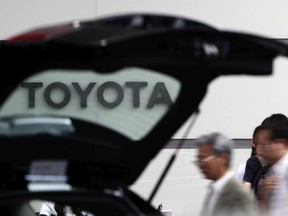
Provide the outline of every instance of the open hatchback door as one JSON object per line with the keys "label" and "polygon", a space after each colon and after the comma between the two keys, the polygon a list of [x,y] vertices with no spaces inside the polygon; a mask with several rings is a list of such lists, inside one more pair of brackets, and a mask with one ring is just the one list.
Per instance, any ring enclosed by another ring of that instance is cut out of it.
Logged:
{"label": "open hatchback door", "polygon": [[[282,43],[274,40],[244,33],[220,31],[208,25],[181,17],[152,14],[130,14],[103,18],[93,21],[80,21],[40,28],[21,34],[2,42],[0,46],[1,64],[0,107],[0,165],[2,174],[0,192],[0,213],[6,216],[28,216],[38,214],[30,205],[31,200],[47,200],[81,208],[93,215],[161,215],[150,203],[158,189],[151,188],[151,196],[147,201],[129,189],[150,162],[191,115],[197,114],[199,105],[205,96],[209,83],[217,77],[225,75],[249,75],[266,76],[272,74],[273,61],[278,55],[287,56],[288,47]],[[165,167],[163,167],[162,179],[165,177]]]}

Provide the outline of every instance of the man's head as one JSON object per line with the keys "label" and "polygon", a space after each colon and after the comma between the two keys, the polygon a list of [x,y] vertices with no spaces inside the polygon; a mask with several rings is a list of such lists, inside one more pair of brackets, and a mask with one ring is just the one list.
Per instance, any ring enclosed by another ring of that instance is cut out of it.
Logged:
{"label": "man's head", "polygon": [[215,131],[214,133],[203,135],[196,140],[196,143],[198,147],[198,153],[196,163],[200,169],[207,179],[213,180],[217,180],[225,174],[229,168],[232,154],[232,150],[234,147],[235,143],[230,139],[224,135]]}
{"label": "man's head", "polygon": [[260,126],[258,126],[254,129],[252,143],[252,149],[251,156],[257,154],[256,147],[257,149],[258,137],[258,132],[261,128],[262,126],[267,127],[281,128],[285,129],[285,127],[288,131],[288,117],[285,115],[281,113],[274,113],[269,116],[265,118],[262,122]]}
{"label": "man's head", "polygon": [[260,131],[259,141],[257,146],[257,150],[258,154],[262,156],[269,165],[272,165],[278,161],[287,153],[288,137],[288,129],[286,128],[282,128],[265,126],[261,126]]}

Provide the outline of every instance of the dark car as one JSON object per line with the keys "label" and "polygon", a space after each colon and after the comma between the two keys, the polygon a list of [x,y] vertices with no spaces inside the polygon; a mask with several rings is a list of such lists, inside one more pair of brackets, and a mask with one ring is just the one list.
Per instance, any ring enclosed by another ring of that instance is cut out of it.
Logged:
{"label": "dark car", "polygon": [[[160,176],[148,199],[143,198],[129,188],[153,159],[191,115],[198,115],[198,108],[207,91],[208,84],[217,77],[225,75],[256,75],[263,76],[272,74],[272,65],[274,58],[281,55],[287,56],[288,47],[279,41],[243,33],[220,31],[206,24],[180,17],[152,14],[131,14],[103,18],[94,21],[76,22],[46,27],[26,32],[2,42],[0,46],[2,81],[0,87],[1,116],[0,121],[0,165],[2,175],[0,189],[0,214],[7,216],[28,216],[38,214],[38,209],[33,208],[34,203],[46,201],[83,209],[93,215],[162,215],[151,203],[175,157],[172,157]],[[184,143],[178,142],[178,148]]]}

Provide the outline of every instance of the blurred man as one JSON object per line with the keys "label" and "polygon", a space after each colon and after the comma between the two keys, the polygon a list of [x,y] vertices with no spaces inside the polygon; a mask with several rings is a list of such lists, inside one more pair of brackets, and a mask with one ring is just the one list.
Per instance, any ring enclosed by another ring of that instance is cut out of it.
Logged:
{"label": "blurred man", "polygon": [[216,133],[207,134],[202,136],[197,139],[196,143],[198,146],[198,153],[196,163],[204,175],[206,179],[212,180],[212,181],[209,187],[209,193],[207,194],[205,202],[202,208],[201,216],[237,216],[242,215],[248,216],[257,215],[257,206],[253,195],[251,191],[244,187],[244,185],[234,178],[234,174],[229,170],[232,154],[232,150],[234,146],[234,142],[222,134],[215,132]]}
{"label": "blurred man", "polygon": [[260,199],[260,205],[262,210],[265,210],[266,215],[275,216],[279,216],[288,215],[288,155],[287,151],[288,141],[288,129],[283,128],[263,127],[262,129],[265,133],[265,134],[260,141],[257,148],[257,152],[266,160],[267,164],[271,166],[268,172],[265,177],[258,184],[258,188]]}

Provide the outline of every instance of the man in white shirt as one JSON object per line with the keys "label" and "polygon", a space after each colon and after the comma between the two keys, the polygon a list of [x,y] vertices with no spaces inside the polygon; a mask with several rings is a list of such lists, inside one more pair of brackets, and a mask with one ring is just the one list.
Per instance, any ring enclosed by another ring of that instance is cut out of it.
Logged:
{"label": "man in white shirt", "polygon": [[287,151],[288,141],[288,130],[281,128],[276,128],[262,127],[266,132],[266,136],[263,136],[263,138],[259,143],[257,151],[259,152],[271,167],[270,168],[266,178],[261,181],[261,185],[259,185],[259,190],[261,199],[260,201],[261,209],[263,209],[267,215],[275,216],[279,216],[288,215],[288,155]]}
{"label": "man in white shirt", "polygon": [[253,216],[258,215],[258,211],[255,199],[251,191],[244,187],[244,185],[235,179],[235,175],[229,170],[231,159],[233,149],[235,145],[233,141],[221,133],[216,132],[201,136],[196,141],[198,148],[198,153],[196,163],[202,172],[206,179],[212,180],[212,181],[209,187],[210,189],[202,208],[201,216],[243,216]]}

